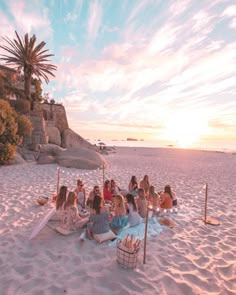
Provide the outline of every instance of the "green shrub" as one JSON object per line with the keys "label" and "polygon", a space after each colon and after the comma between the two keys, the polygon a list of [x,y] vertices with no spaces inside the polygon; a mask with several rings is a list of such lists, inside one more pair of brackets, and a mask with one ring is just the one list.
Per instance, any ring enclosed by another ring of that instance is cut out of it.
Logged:
{"label": "green shrub", "polygon": [[22,137],[26,137],[31,136],[32,132],[32,125],[31,121],[25,116],[23,115],[16,117],[16,121],[18,125],[18,129],[17,134]]}
{"label": "green shrub", "polygon": [[15,102],[15,106],[14,107],[17,112],[23,114],[29,114],[31,106],[30,101],[25,99],[19,99]]}
{"label": "green shrub", "polygon": [[16,150],[16,146],[9,143],[4,144],[0,143],[0,165],[4,165],[9,163],[13,158],[15,154]]}
{"label": "green shrub", "polygon": [[0,151],[0,164],[7,164],[14,156],[16,148],[17,145],[21,143],[21,137],[17,134],[18,126],[15,119],[16,119],[16,114],[14,110],[13,110],[8,102],[2,99],[0,99]]}

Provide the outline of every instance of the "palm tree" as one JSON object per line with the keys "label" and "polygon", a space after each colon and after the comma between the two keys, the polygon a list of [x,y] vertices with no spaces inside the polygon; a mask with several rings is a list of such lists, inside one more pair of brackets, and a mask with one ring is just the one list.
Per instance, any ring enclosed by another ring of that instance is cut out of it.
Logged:
{"label": "palm tree", "polygon": [[7,42],[9,46],[4,45],[0,45],[0,47],[9,53],[10,55],[0,54],[0,60],[6,61],[6,64],[18,66],[17,67],[18,72],[23,70],[24,76],[24,89],[26,98],[31,99],[31,84],[32,76],[35,75],[41,82],[41,76],[47,84],[49,81],[48,75],[55,76],[53,73],[57,68],[56,66],[48,63],[50,60],[47,59],[54,54],[46,54],[48,51],[48,49],[44,49],[45,43],[44,41],[36,45],[36,38],[34,34],[30,39],[27,33],[21,39],[15,30],[16,37],[18,38],[12,40],[8,37],[2,38]]}

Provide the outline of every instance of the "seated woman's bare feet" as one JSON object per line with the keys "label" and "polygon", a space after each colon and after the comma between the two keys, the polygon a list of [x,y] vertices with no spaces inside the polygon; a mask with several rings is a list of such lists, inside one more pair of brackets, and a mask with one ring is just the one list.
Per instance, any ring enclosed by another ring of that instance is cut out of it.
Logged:
{"label": "seated woman's bare feet", "polygon": [[89,240],[92,240],[92,235],[89,229],[87,227],[86,231],[86,235]]}

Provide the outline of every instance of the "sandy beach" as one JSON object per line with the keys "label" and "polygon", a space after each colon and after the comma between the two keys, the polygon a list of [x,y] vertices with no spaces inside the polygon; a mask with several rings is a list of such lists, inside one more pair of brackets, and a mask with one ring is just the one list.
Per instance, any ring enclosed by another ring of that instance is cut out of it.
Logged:
{"label": "sandy beach", "polygon": [[[235,214],[236,202],[236,155],[212,152],[150,148],[116,148],[116,153],[105,156],[109,166],[105,173],[105,178],[114,178],[121,188],[127,188],[131,176],[135,175],[140,179],[147,173],[157,190],[162,190],[165,184],[170,184],[176,192],[178,201],[178,212],[170,215],[177,225],[173,229],[157,224],[157,219],[151,220],[148,235],[146,265],[142,264],[143,247],[140,251],[138,266],[133,270],[125,270],[116,263],[116,243],[107,242],[100,244],[89,240],[79,241],[79,233],[64,237],[53,231],[47,225],[34,239],[29,240],[30,234],[39,220],[50,209],[50,205],[40,206],[35,203],[39,196],[51,197],[56,193],[57,177],[57,164],[39,165],[32,162],[16,166],[0,167],[0,295],[27,294],[33,295],[64,294],[165,294],[215,294],[236,294],[236,218]],[[75,188],[77,178],[82,178],[85,183],[87,194],[95,184],[102,185],[102,170],[91,171],[61,168],[60,183],[68,186],[71,190]],[[204,211],[205,183],[209,186],[208,214],[221,222],[219,226],[204,225],[201,219]]]}

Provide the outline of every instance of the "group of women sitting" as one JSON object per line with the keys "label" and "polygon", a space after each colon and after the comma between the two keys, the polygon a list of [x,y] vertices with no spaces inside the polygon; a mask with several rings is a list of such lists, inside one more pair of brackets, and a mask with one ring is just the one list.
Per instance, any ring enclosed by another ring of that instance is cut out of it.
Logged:
{"label": "group of women sitting", "polygon": [[[110,229],[116,232],[129,226],[135,226],[142,222],[146,214],[148,205],[151,205],[155,213],[157,208],[168,209],[177,205],[175,194],[169,185],[165,185],[164,192],[157,193],[153,185],[150,185],[149,178],[146,174],[139,184],[137,178],[133,175],[128,186],[128,191],[120,189],[114,180],[106,180],[103,189],[103,195],[101,192],[99,186],[94,186],[93,190],[89,193],[88,198],[86,198],[86,192],[82,180],[78,179],[76,188],[74,191],[68,192],[67,187],[63,185],[60,189],[59,194],[55,197],[57,213],[62,222],[62,226],[69,230],[76,230],[85,226],[88,238],[92,238],[93,234],[99,234],[108,232]],[[84,218],[85,212],[89,212],[88,217]]]}

